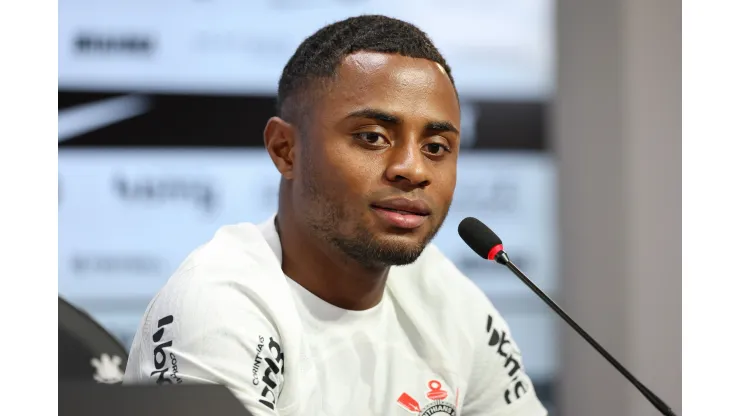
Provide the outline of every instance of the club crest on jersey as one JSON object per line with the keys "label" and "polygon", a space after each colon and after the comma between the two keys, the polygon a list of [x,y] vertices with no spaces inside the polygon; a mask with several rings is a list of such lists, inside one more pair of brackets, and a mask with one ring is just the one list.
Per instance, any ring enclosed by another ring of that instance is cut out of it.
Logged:
{"label": "club crest on jersey", "polygon": [[436,380],[430,380],[428,383],[429,391],[425,394],[429,402],[422,408],[418,401],[405,392],[401,394],[397,400],[397,404],[409,411],[420,416],[431,416],[456,415],[456,405],[445,400],[448,396],[448,392],[442,389],[442,384]]}

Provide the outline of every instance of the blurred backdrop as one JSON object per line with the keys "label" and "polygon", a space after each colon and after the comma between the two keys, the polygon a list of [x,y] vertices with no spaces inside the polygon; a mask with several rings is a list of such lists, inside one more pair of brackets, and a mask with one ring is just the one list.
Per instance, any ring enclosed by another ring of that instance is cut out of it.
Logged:
{"label": "blurred backdrop", "polygon": [[[59,294],[94,317],[128,348],[148,302],[190,251],[207,241],[221,224],[264,221],[276,210],[278,175],[261,144],[265,121],[274,114],[274,100],[281,69],[300,42],[325,24],[361,13],[379,13],[410,21],[428,33],[451,65],[462,101],[463,143],[455,198],[448,220],[434,241],[485,292],[508,321],[524,355],[527,368],[551,414],[589,415],[602,410],[599,400],[583,400],[584,394],[606,399],[617,416],[645,410],[618,375],[592,351],[583,349],[588,367],[560,347],[583,348],[581,341],[516,278],[478,258],[456,235],[458,221],[474,215],[492,226],[506,243],[513,260],[544,290],[578,312],[573,314],[595,336],[632,370],[637,363],[628,339],[631,302],[629,271],[604,255],[609,252],[627,255],[628,242],[646,231],[625,228],[642,196],[624,199],[641,177],[625,177],[629,160],[622,142],[632,133],[623,127],[629,78],[621,59],[628,56],[624,24],[644,20],[640,3],[629,0],[594,5],[585,0],[447,1],[325,0],[159,0],[59,0]],[[589,269],[574,267],[579,249],[590,249]],[[663,335],[649,339],[652,350],[661,349]],[[670,314],[652,324],[663,324],[681,319]],[[666,5],[653,6],[655,18],[662,18]],[[655,391],[662,396],[674,386],[664,384]],[[564,22],[568,25],[566,37],[558,34]],[[580,118],[580,111],[592,112],[592,118]],[[675,410],[681,404],[667,396]],[[605,226],[615,233],[601,234]]]}

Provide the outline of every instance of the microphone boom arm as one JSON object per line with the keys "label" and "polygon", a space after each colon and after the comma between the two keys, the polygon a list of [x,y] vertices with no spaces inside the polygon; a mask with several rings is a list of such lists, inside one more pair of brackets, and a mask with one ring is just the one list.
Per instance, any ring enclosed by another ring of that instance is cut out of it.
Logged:
{"label": "microphone boom arm", "polygon": [[494,260],[499,263],[504,265],[513,273],[564,320],[611,364],[641,392],[663,415],[670,416],[675,416],[675,414],[668,405],[638,380],[596,341],[572,319],[548,296],[538,287],[513,263],[509,259],[505,251],[501,250],[495,255]]}

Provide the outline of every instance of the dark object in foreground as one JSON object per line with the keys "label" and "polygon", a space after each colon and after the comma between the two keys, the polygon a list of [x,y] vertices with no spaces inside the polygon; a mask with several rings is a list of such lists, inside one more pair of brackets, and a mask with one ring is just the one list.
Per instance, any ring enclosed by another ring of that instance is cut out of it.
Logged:
{"label": "dark object in foreground", "polygon": [[159,416],[168,414],[182,416],[207,416],[211,415],[228,416],[252,416],[226,387],[219,385],[140,385],[136,386],[122,385],[110,385],[80,382],[60,382],[59,387],[59,416],[98,416],[102,414],[109,416]]}
{"label": "dark object in foreground", "polygon": [[59,296],[58,301],[58,375],[59,381],[86,381],[92,383],[119,383],[126,367],[127,357],[127,352],[123,345],[94,319],[86,313]]}

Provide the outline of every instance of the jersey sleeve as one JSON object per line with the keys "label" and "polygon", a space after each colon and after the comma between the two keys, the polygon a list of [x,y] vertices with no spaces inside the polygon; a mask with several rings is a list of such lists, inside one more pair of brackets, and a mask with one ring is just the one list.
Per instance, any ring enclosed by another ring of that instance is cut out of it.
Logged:
{"label": "jersey sleeve", "polygon": [[239,280],[231,278],[229,270],[217,270],[194,267],[175,274],[150,304],[133,341],[124,378],[124,384],[165,384],[208,383],[226,385],[254,416],[276,415],[277,402],[283,382],[284,357],[276,327],[268,309],[248,287],[234,283]]}
{"label": "jersey sleeve", "polygon": [[546,416],[547,411],[538,399],[531,380],[525,371],[523,358],[507,323],[483,293],[479,290],[478,302],[472,302],[477,307],[471,308],[470,320],[472,327],[476,361],[469,382],[469,390],[464,409],[465,415],[514,416]]}

